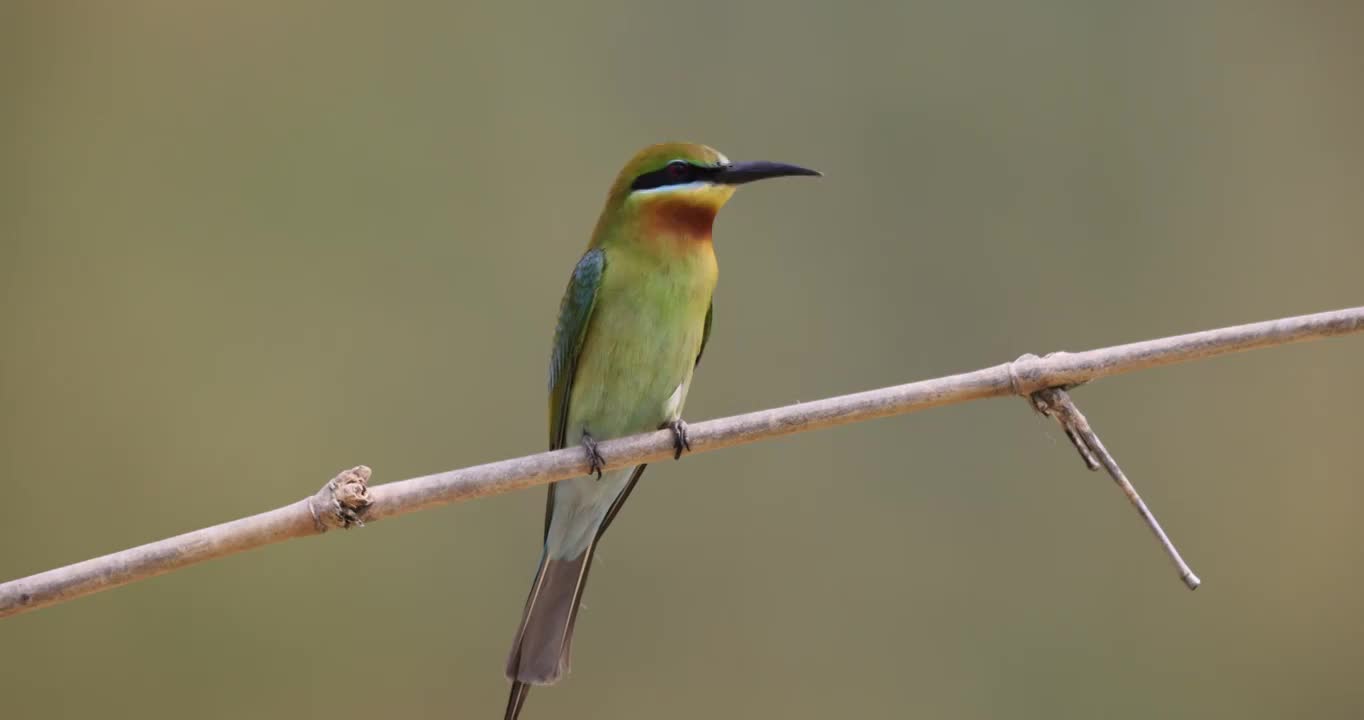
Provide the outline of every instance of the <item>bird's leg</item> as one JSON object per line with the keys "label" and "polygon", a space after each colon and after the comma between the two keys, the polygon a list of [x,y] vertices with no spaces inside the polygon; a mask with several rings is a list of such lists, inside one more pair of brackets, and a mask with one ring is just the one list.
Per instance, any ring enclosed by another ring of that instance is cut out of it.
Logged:
{"label": "bird's leg", "polygon": [[598,442],[587,432],[582,432],[581,443],[586,453],[589,463],[589,475],[596,473],[597,480],[602,479],[602,468],[605,464],[605,460],[598,450]]}
{"label": "bird's leg", "polygon": [[688,426],[686,422],[680,418],[678,418],[663,424],[661,428],[666,427],[672,431],[674,443],[674,460],[680,459],[684,450],[690,451],[691,447],[688,432]]}

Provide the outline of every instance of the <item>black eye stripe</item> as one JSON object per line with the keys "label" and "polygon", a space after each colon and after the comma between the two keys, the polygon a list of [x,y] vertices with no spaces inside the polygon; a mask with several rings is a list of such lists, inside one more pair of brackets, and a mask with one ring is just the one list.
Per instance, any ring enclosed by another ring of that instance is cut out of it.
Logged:
{"label": "black eye stripe", "polygon": [[642,190],[674,185],[678,185],[705,180],[716,173],[720,168],[702,166],[678,161],[674,161],[663,168],[640,175],[631,184],[631,190]]}

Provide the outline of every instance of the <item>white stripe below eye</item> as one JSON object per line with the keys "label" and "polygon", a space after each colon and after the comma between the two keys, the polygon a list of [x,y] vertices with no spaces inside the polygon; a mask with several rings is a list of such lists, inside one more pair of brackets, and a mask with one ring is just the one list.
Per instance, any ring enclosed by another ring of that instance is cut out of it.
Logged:
{"label": "white stripe below eye", "polygon": [[698,190],[712,186],[712,183],[698,181],[682,184],[670,185],[666,185],[654,188],[634,190],[632,194],[637,195],[656,194],[674,192],[688,192]]}

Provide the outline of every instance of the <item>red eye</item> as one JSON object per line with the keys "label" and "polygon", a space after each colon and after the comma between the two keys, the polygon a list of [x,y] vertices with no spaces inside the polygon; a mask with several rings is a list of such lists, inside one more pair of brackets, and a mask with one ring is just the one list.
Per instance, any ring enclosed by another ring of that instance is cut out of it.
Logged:
{"label": "red eye", "polygon": [[667,172],[670,177],[678,180],[685,179],[690,173],[690,168],[685,162],[679,161],[672,161],[667,167]]}

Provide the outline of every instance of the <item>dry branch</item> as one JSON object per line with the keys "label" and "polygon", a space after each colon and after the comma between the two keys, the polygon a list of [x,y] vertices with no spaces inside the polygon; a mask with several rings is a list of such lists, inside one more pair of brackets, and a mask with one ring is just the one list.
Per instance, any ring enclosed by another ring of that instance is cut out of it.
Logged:
{"label": "dry branch", "polygon": [[1122,490],[1159,542],[1179,573],[1180,578],[1191,591],[1201,586],[1201,581],[1188,565],[1155,517],[1121,469],[1116,460],[1104,445],[1064,388],[1052,387],[1033,393],[1030,398],[1033,407],[1040,413],[1058,421],[1089,470],[1105,469],[1113,480]]}
{"label": "dry branch", "polygon": [[[359,467],[341,474],[312,496],[280,508],[0,584],[0,618],[48,606],[222,556],[297,537],[320,534],[333,527],[344,527],[360,519],[374,521],[440,505],[523,489],[585,474],[588,466],[581,449],[573,448],[500,461],[366,488],[369,468]],[[1026,397],[1050,387],[1068,387],[1111,375],[1253,349],[1364,331],[1364,306],[1194,333],[1074,353],[1059,352],[1040,358],[1033,356],[976,371],[691,424],[688,429],[693,452],[704,452],[811,430],[985,398],[1019,395]],[[668,458],[673,454],[672,433],[660,431],[602,442],[600,446],[608,470]]]}

